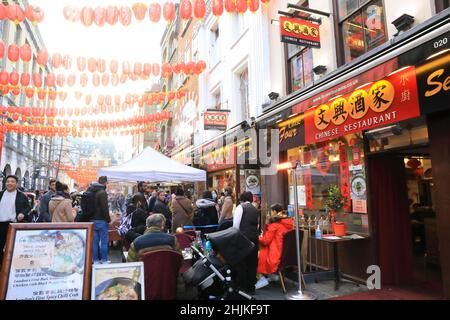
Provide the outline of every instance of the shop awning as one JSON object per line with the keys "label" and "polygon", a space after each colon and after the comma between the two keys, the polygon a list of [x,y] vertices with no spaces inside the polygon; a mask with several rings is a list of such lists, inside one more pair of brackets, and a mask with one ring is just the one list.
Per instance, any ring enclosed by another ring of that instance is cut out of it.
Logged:
{"label": "shop awning", "polygon": [[149,147],[147,147],[136,157],[120,165],[116,166],[99,169],[97,176],[107,176],[109,181],[132,182],[140,181],[155,182],[187,182],[206,181],[206,171],[184,165],[169,158]]}

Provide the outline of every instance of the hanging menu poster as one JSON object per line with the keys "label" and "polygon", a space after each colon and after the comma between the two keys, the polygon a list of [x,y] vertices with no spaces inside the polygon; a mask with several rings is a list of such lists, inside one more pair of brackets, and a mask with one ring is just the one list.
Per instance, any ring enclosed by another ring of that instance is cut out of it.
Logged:
{"label": "hanging menu poster", "polygon": [[79,230],[74,229],[70,230],[17,230],[16,232],[7,288],[6,300],[79,300],[83,299],[83,293],[86,253],[86,244],[87,230],[83,229]]}

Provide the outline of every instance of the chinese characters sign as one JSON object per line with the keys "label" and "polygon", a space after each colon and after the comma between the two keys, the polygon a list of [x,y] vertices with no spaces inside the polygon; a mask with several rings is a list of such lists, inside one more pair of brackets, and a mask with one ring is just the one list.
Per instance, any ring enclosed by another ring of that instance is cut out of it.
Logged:
{"label": "chinese characters sign", "polygon": [[299,19],[290,18],[282,16],[280,18],[280,26],[281,42],[284,42],[296,45],[314,48],[320,48],[320,38],[319,25],[310,22],[305,20]]}
{"label": "chinese characters sign", "polygon": [[207,130],[226,130],[227,128],[228,111],[224,112],[225,111],[206,111],[208,112],[204,112],[204,129]]}
{"label": "chinese characters sign", "polygon": [[306,143],[310,144],[336,138],[348,134],[383,126],[419,116],[420,113],[418,101],[417,86],[414,67],[409,67],[400,70],[382,80],[365,85],[349,94],[334,99],[328,103],[319,106],[306,112],[305,119]]}
{"label": "chinese characters sign", "polygon": [[85,271],[87,230],[17,230],[15,238],[11,265],[8,280],[6,299],[11,300],[81,300],[83,296],[84,275]]}

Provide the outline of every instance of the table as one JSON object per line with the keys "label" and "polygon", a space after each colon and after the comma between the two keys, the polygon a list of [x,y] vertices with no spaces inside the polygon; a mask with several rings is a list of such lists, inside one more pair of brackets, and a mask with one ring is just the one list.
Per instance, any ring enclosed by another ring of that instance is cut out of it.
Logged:
{"label": "table", "polygon": [[364,237],[358,238],[350,238],[336,237],[340,239],[335,239],[335,237],[331,238],[326,237],[328,236],[323,236],[322,238],[318,238],[314,236],[311,236],[312,239],[316,239],[318,241],[322,241],[333,244],[333,257],[335,286],[335,291],[338,291],[340,286],[341,282],[342,275],[339,268],[338,251],[338,244],[344,242],[362,240],[368,239]]}

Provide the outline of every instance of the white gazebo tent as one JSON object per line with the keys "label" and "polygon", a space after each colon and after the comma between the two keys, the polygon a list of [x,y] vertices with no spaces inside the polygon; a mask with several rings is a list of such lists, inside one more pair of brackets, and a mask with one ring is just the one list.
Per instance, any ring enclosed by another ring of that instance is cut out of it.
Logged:
{"label": "white gazebo tent", "polygon": [[99,169],[98,176],[107,176],[109,182],[134,182],[138,181],[157,182],[206,182],[206,171],[187,166],[169,158],[149,147],[146,147],[141,153],[134,158],[120,165],[116,166]]}

